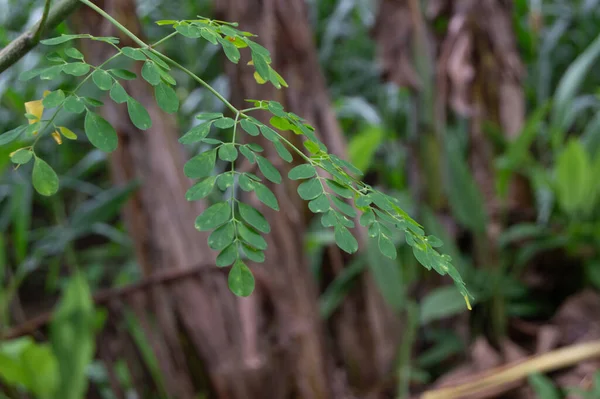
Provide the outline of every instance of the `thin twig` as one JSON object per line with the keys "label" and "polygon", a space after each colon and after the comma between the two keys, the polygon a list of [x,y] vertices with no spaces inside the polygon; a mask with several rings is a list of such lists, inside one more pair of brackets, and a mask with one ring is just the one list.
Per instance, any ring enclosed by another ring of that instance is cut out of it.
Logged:
{"label": "thin twig", "polygon": [[[0,73],[1,73],[17,62],[32,49],[37,45],[39,41],[43,36],[42,30],[47,31],[54,28],[67,18],[80,4],[80,0],[62,0],[48,11],[44,22],[44,15],[39,23],[27,31],[23,33],[0,51]],[[49,7],[49,1],[45,4]]]}
{"label": "thin twig", "polygon": [[45,26],[48,16],[52,0],[46,0],[45,3],[41,21],[39,23],[36,32],[34,36],[34,42],[39,42],[41,36],[44,30]]}
{"label": "thin twig", "polygon": [[[212,264],[200,264],[189,268],[173,269],[156,273],[149,276],[136,283],[122,287],[101,290],[94,294],[93,298],[95,305],[102,305],[116,299],[122,299],[140,291],[142,291],[159,284],[169,284],[188,277],[201,273],[200,277],[205,273],[225,273],[225,269],[219,268]],[[48,323],[52,319],[53,311],[41,314],[7,331],[1,339],[10,339],[33,333]]]}

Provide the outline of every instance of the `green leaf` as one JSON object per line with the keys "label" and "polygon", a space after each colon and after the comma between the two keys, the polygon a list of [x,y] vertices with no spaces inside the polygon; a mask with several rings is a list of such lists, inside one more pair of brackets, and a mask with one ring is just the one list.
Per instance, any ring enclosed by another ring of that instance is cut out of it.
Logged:
{"label": "green leaf", "polygon": [[129,97],[127,101],[127,105],[129,116],[132,122],[138,129],[142,130],[146,130],[152,126],[152,121],[148,112],[141,103],[136,100],[132,97]]}
{"label": "green leaf", "polygon": [[161,81],[161,77],[159,69],[155,62],[148,59],[144,64],[141,72],[144,79],[153,86],[158,85]]}
{"label": "green leaf", "polygon": [[170,69],[169,65],[158,56],[151,51],[147,49],[141,49],[142,52],[149,58],[156,63],[159,68],[159,72],[160,72],[160,68],[162,68],[168,71]]}
{"label": "green leaf", "polygon": [[326,178],[326,182],[333,192],[342,197],[347,198],[349,199],[353,197],[353,191],[348,188],[345,186],[335,181]]}
{"label": "green leaf", "polygon": [[85,109],[85,105],[82,100],[78,97],[74,96],[71,96],[67,97],[64,103],[64,109],[70,112],[78,114],[83,112]]}
{"label": "green leaf", "polygon": [[89,104],[95,107],[103,106],[105,104],[101,101],[90,97],[83,97],[84,100]]}
{"label": "green leaf", "polygon": [[256,195],[260,201],[269,207],[277,211],[279,210],[279,206],[277,200],[275,196],[269,188],[259,182],[254,183]]}
{"label": "green leaf", "polygon": [[234,143],[227,143],[220,146],[218,154],[220,159],[224,161],[230,162],[234,162],[238,157],[238,151]]}
{"label": "green leaf", "polygon": [[196,220],[195,225],[196,229],[202,231],[206,231],[214,229],[219,226],[229,221],[231,216],[231,207],[228,202],[219,202],[204,210],[204,211]]}
{"label": "green leaf", "polygon": [[244,225],[240,223],[238,226],[238,232],[240,239],[241,239],[253,247],[259,250],[264,250],[267,248],[267,244],[263,237],[258,233]]}
{"label": "green leaf", "polygon": [[99,115],[89,111],[85,115],[84,127],[86,135],[91,143],[97,148],[105,152],[109,153],[113,151],[117,148],[118,142],[117,134],[113,127],[104,119]]}
{"label": "green leaf", "polygon": [[281,183],[282,179],[280,174],[278,170],[274,167],[270,161],[260,155],[256,155],[256,159],[260,170],[265,177],[272,182],[277,184]]}
{"label": "green leaf", "polygon": [[21,165],[21,164],[25,164],[27,163],[32,159],[33,155],[32,151],[29,149],[22,148],[14,152],[10,155],[10,158],[13,163]]}
{"label": "green leaf", "polygon": [[61,70],[66,74],[78,77],[81,76],[86,75],[90,70],[90,65],[83,62],[73,62],[75,63],[70,63],[63,66],[61,66]]}
{"label": "green leaf", "polygon": [[337,224],[334,228],[334,236],[336,243],[341,249],[350,254],[355,253],[358,249],[358,242],[347,228],[341,225]]}
{"label": "green leaf", "polygon": [[[68,64],[70,65],[57,65],[44,69],[40,74],[40,79],[45,80],[52,80],[56,79],[63,70],[63,68],[65,68],[73,64]],[[89,70],[89,65],[88,67],[88,72]],[[86,65],[88,64],[83,64]],[[64,72],[67,73],[69,72]]]}
{"label": "green leaf", "polygon": [[450,183],[446,185],[448,199],[454,216],[461,224],[475,232],[480,234],[485,232],[488,216],[484,204],[484,199],[482,193],[464,156],[459,146],[458,139],[453,135],[445,135],[446,147],[445,151],[446,157],[446,168],[448,177]]}
{"label": "green leaf", "polygon": [[586,214],[592,210],[595,203],[595,185],[591,162],[587,153],[578,139],[571,139],[564,150],[559,155],[555,165],[556,187],[558,201],[562,208],[568,213],[572,215],[579,213]]}
{"label": "green leaf", "polygon": [[58,177],[52,168],[45,161],[40,158],[36,157],[34,163],[32,174],[32,182],[35,189],[40,195],[46,196],[50,196],[56,193],[59,187],[59,181]]}
{"label": "green leaf", "polygon": [[304,164],[297,166],[290,170],[288,176],[291,180],[295,180],[304,179],[310,178],[316,175],[316,170],[312,165],[308,164]]}
{"label": "green leaf", "polygon": [[42,103],[45,108],[53,108],[59,106],[65,99],[65,95],[63,91],[59,89],[59,90],[54,91],[46,95],[43,100]]}
{"label": "green leaf", "polygon": [[217,184],[219,188],[223,191],[232,186],[233,186],[234,182],[234,173],[230,172],[228,172],[222,174],[218,176]]}
{"label": "green leaf", "polygon": [[186,193],[186,199],[189,201],[196,201],[206,197],[213,191],[214,186],[217,176],[211,176],[197,183],[189,189]]}
{"label": "green leaf", "polygon": [[264,47],[257,43],[256,43],[249,40],[247,42],[252,52],[260,55],[264,58],[267,63],[271,63],[271,59],[269,51]]}
{"label": "green leaf", "polygon": [[118,82],[114,82],[114,83],[110,91],[110,97],[114,102],[119,104],[127,102],[129,96],[126,91]]}
{"label": "green leaf", "polygon": [[397,255],[397,251],[395,246],[391,240],[386,236],[384,234],[380,234],[378,240],[378,245],[379,249],[383,255],[393,260],[396,259]]}
{"label": "green leaf", "polygon": [[107,72],[103,70],[97,69],[92,75],[92,79],[95,84],[99,89],[104,90],[110,90],[110,87],[111,89],[113,83],[113,79],[111,75]]}
{"label": "green leaf", "polygon": [[215,166],[216,160],[216,152],[218,152],[214,149],[212,150],[206,151],[194,157],[187,162],[184,166],[184,174],[188,177],[193,179],[197,179],[206,177],[210,175]]}
{"label": "green leaf", "polygon": [[[552,379],[549,378],[542,374],[536,372],[528,376],[528,380],[529,384],[533,389],[537,398],[548,399],[559,399],[563,398],[558,389],[553,383]],[[589,398],[593,398],[590,395]]]}
{"label": "green leaf", "polygon": [[247,223],[259,231],[265,233],[265,234],[270,232],[270,227],[268,222],[264,216],[259,211],[252,207],[239,201],[238,206],[240,215]]}
{"label": "green leaf", "polygon": [[334,195],[330,197],[334,204],[341,212],[350,217],[353,218],[357,216],[356,210],[350,205],[338,197]]}
{"label": "green leaf", "polygon": [[40,43],[46,45],[56,45],[60,44],[76,39],[86,37],[88,37],[88,35],[67,35],[63,34],[63,35],[57,37],[41,40]]}
{"label": "green leaf", "polygon": [[78,50],[75,48],[70,47],[72,48],[68,48],[65,50],[65,54],[71,58],[82,60],[84,59],[84,55]]}
{"label": "green leaf", "polygon": [[277,132],[265,125],[260,125],[260,130],[263,136],[268,140],[272,142],[280,141]]}
{"label": "green leaf", "polygon": [[25,71],[24,71],[19,74],[18,80],[21,81],[27,81],[32,79],[33,78],[38,76],[45,68],[37,68]]}
{"label": "green leaf", "polygon": [[137,74],[126,69],[111,69],[107,71],[109,72],[117,78],[125,80],[132,80],[137,78]]}
{"label": "green leaf", "polygon": [[179,140],[180,143],[185,144],[190,144],[198,142],[202,140],[207,137],[210,132],[211,124],[212,126],[212,121],[209,121],[198,125],[194,127],[183,136]]}
{"label": "green leaf", "polygon": [[361,195],[356,197],[355,198],[355,203],[357,207],[365,207],[369,206],[372,202],[371,198],[367,195]]}
{"label": "green leaf", "polygon": [[221,253],[217,256],[216,261],[216,265],[219,267],[225,267],[233,264],[238,257],[238,253],[237,244],[233,243],[221,251]]}
{"label": "green leaf", "polygon": [[314,178],[304,182],[298,186],[297,191],[300,197],[305,200],[311,200],[316,198],[323,193],[323,189],[319,179]]}
{"label": "green leaf", "polygon": [[232,118],[227,117],[223,117],[221,118],[213,121],[216,128],[224,129],[229,128],[234,126],[235,122]]}
{"label": "green leaf", "polygon": [[369,126],[351,138],[348,144],[348,153],[350,161],[362,172],[366,172],[371,167],[372,161],[375,155],[376,151],[382,143],[384,136],[383,130],[377,126]]}
{"label": "green leaf", "polygon": [[217,35],[211,31],[207,29],[203,28],[202,30],[201,28],[201,33],[202,37],[211,43],[216,45],[217,43]]}
{"label": "green leaf", "polygon": [[259,131],[257,126],[253,123],[246,119],[242,119],[240,123],[241,127],[249,134],[253,136],[257,136],[259,135]]}
{"label": "green leaf", "polygon": [[203,120],[212,120],[224,117],[222,113],[202,113],[197,115],[196,114],[196,119]]}
{"label": "green leaf", "polygon": [[256,182],[248,177],[246,174],[242,174],[239,178],[239,184],[241,189],[247,192],[249,192],[253,191],[256,187]]}
{"label": "green leaf", "polygon": [[217,39],[218,41],[221,45],[227,58],[233,63],[236,64],[239,62],[240,57],[240,53],[237,47],[232,43],[228,40],[218,36]]}
{"label": "green leaf", "polygon": [[0,146],[7,144],[15,140],[26,130],[28,126],[27,125],[23,125],[16,128],[6,132],[0,135]]}
{"label": "green leaf", "polygon": [[192,25],[184,24],[179,24],[175,26],[175,30],[181,34],[182,35],[188,38],[199,38],[201,35],[201,30],[197,27]]}
{"label": "green leaf", "polygon": [[223,225],[218,228],[212,232],[208,238],[208,244],[211,249],[220,251],[224,249],[228,246],[233,243],[235,236],[235,230],[234,223],[230,222]]}
{"label": "green leaf", "polygon": [[370,208],[369,210],[363,213],[360,218],[360,224],[365,227],[369,226],[376,221],[376,217],[374,213]]}
{"label": "green leaf", "polygon": [[253,276],[250,270],[241,260],[237,260],[234,264],[229,273],[228,280],[228,285],[231,291],[236,295],[242,297],[247,297],[253,293],[255,286],[255,281]]}
{"label": "green leaf", "polygon": [[141,61],[145,61],[147,58],[145,54],[139,49],[135,49],[130,47],[123,47],[122,49],[121,47],[121,52],[128,57],[134,60]]}
{"label": "green leaf", "polygon": [[289,163],[291,163],[293,160],[292,154],[288,151],[282,143],[278,141],[277,141],[273,143],[273,144],[277,152],[282,159]]}
{"label": "green leaf", "polygon": [[270,68],[267,62],[263,56],[259,52],[252,51],[252,59],[256,70],[262,79],[266,81],[269,80],[270,72]]}
{"label": "green leaf", "polygon": [[54,397],[64,399],[78,399],[86,396],[88,380],[87,371],[95,352],[95,314],[90,289],[85,279],[79,272],[71,277],[59,303],[57,310],[53,315],[53,319],[50,328],[50,338],[53,351],[58,360],[58,367],[60,375],[58,387]]}
{"label": "green leaf", "polygon": [[330,203],[328,198],[325,194],[321,194],[316,198],[310,201],[308,204],[309,209],[314,213],[322,213],[326,212],[331,209]]}
{"label": "green leaf", "polygon": [[248,259],[254,262],[260,263],[264,262],[265,258],[265,255],[263,251],[253,248],[245,243],[242,243],[242,248],[244,253]]}
{"label": "green leaf", "polygon": [[249,149],[249,147],[245,145],[241,145],[239,150],[248,160],[249,162],[253,164],[256,160],[256,157],[253,151]]}
{"label": "green leaf", "polygon": [[461,294],[456,289],[454,286],[444,286],[436,289],[432,291],[423,298],[420,308],[420,320],[422,325],[425,325],[433,321],[456,315],[462,313],[466,310],[465,305],[465,301]]}
{"label": "green leaf", "polygon": [[175,113],[179,110],[179,100],[176,93],[174,89],[168,85],[162,82],[154,87],[155,95],[158,104],[161,109],[170,114]]}

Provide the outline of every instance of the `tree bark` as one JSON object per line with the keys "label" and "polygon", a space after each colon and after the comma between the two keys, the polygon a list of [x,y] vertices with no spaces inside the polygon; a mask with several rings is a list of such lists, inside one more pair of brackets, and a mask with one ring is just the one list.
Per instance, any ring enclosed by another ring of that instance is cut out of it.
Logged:
{"label": "tree bark", "polygon": [[[256,323],[251,310],[261,301],[258,295],[248,299],[238,299],[228,290],[226,275],[209,273],[201,279],[190,278],[173,283],[169,289],[159,286],[153,288],[151,298],[140,297],[133,309],[140,320],[148,325],[145,330],[154,332],[148,338],[151,343],[166,383],[169,396],[175,398],[193,398],[195,393],[194,383],[204,371],[191,370],[188,364],[189,357],[198,356],[209,377],[210,387],[217,398],[241,398],[268,397],[269,389],[276,390],[281,381],[273,377],[278,369],[275,363],[254,356],[255,342],[248,334],[248,324]],[[186,157],[177,140],[178,134],[174,119],[160,110],[154,102],[152,88],[140,79],[123,83],[124,88],[147,108],[153,120],[153,126],[146,131],[139,131],[130,122],[125,104],[118,105],[108,101],[102,108],[103,115],[116,129],[119,135],[119,148],[111,155],[110,166],[115,184],[123,184],[133,179],[140,179],[142,187],[124,209],[123,216],[133,240],[137,259],[144,276],[149,276],[158,271],[187,268],[200,263],[213,263],[215,254],[207,246],[207,235],[194,230],[193,220],[203,211],[204,203],[185,201],[185,192],[192,184],[182,173]],[[78,31],[99,35],[120,36],[123,45],[136,46],[90,9],[82,9],[75,22]],[[141,35],[141,29],[135,13],[135,3],[131,0],[105,0],[96,3],[137,35]],[[86,41],[84,50],[90,63],[100,64],[112,53],[111,48],[101,43]],[[182,337],[193,346],[195,353],[183,350]],[[271,367],[266,374],[270,379],[257,377],[264,368],[263,361]],[[140,77],[140,65],[135,65],[135,71]],[[152,327],[152,318],[156,318],[156,327]]]}
{"label": "tree bark", "polygon": [[[333,334],[334,352],[323,349],[323,327],[318,319],[317,291],[302,252],[304,232],[310,217],[305,204],[297,198],[295,183],[287,182],[280,187],[274,187],[285,208],[278,214],[266,209],[265,212],[274,228],[265,266],[273,292],[277,294],[272,300],[282,316],[292,317],[291,309],[299,309],[293,312],[306,319],[290,322],[307,326],[300,338],[304,349],[297,362],[301,397],[332,397],[330,389],[322,377],[312,379],[319,384],[307,390],[305,381],[311,380],[310,375],[319,374],[331,381],[332,371],[328,366],[334,360],[343,364],[347,380],[355,391],[364,392],[376,385],[390,368],[395,354],[399,329],[398,320],[384,302],[370,275],[365,273],[344,301],[329,325]],[[289,82],[289,88],[278,90],[269,85],[258,85],[253,77],[253,70],[242,61],[237,65],[230,64],[226,67],[232,83],[234,104],[241,106],[246,98],[277,100],[288,110],[305,118],[314,126],[319,137],[333,154],[345,157],[346,143],[337,121],[320,67],[304,0],[218,0],[217,18],[240,23],[240,28],[258,34],[257,41],[269,49],[273,61],[272,66]],[[334,277],[340,273],[348,259],[337,247],[331,246],[322,266],[326,273]],[[292,166],[284,164],[269,143],[265,142],[269,158],[285,175]],[[289,138],[302,148],[297,136]],[[292,280],[294,289],[288,289]]]}

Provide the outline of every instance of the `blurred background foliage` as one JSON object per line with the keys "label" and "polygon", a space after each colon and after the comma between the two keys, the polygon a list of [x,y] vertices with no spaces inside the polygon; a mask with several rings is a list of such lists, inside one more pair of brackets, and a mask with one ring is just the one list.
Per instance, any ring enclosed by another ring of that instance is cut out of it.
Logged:
{"label": "blurred background foliage", "polygon": [[[346,157],[365,173],[367,182],[385,189],[404,203],[407,211],[444,242],[443,252],[451,255],[476,299],[469,313],[463,299],[449,282],[420,268],[402,237],[395,237],[399,255],[395,261],[382,257],[370,241],[359,255],[345,261],[344,270],[333,278],[323,265],[323,256],[334,237],[317,222],[310,223],[304,243],[312,275],[319,289],[318,310],[325,326],[335,322],[335,314],[352,295],[359,276],[369,272],[386,304],[402,321],[402,333],[397,336],[394,358],[376,385],[346,397],[408,397],[433,387],[459,365],[473,372],[510,362],[512,353],[521,359],[544,351],[539,332],[551,325],[560,338],[552,348],[600,338],[598,319],[600,279],[600,67],[600,0],[514,0],[510,13],[514,38],[524,70],[520,83],[526,112],[517,136],[510,139],[494,121],[484,122],[485,141],[492,144],[490,183],[500,204],[509,196],[511,181],[518,175],[528,188],[531,200],[521,202],[499,217],[494,215],[470,154],[478,149],[472,142],[470,117],[451,111],[439,136],[433,96],[440,91],[439,82],[423,71],[436,71],[436,57],[430,57],[426,48],[412,45],[409,54],[421,79],[419,88],[398,85],[383,76],[374,33],[378,26],[378,0],[307,0],[308,17],[320,65],[336,116],[348,144]],[[95,353],[94,337],[106,324],[117,323],[98,307],[94,310],[88,293],[138,283],[143,277],[120,211],[141,182],[113,186],[105,155],[81,140],[60,145],[44,139],[38,149],[60,175],[61,191],[48,199],[33,193],[28,166],[14,168],[7,156],[23,144],[15,142],[0,147],[0,309],[2,332],[9,332],[57,306],[57,314],[76,312],[81,318],[53,318],[47,345],[39,332],[0,343],[1,396],[18,397],[27,391],[39,397],[88,397],[170,397],[147,334],[149,327],[127,309],[118,323],[132,338],[148,380],[153,381],[153,393],[140,392],[132,364],[124,355],[109,364]],[[26,101],[42,98],[42,91],[75,86],[73,78],[63,76],[43,86],[37,79],[19,83],[17,75],[42,63],[47,49],[40,45],[0,76],[0,131],[7,131],[22,123]],[[164,44],[164,53],[191,69],[228,98],[238,89],[227,74],[218,48],[203,41],[175,39]],[[573,368],[548,377],[532,373],[525,384],[482,397],[524,397],[559,398],[578,388],[582,397],[597,397],[600,384],[594,365],[578,381]],[[154,20],[214,16],[215,4],[204,0],[138,0],[136,11],[144,33],[152,43],[166,33]],[[198,112],[223,112],[223,105],[183,74],[179,74],[177,93],[183,104],[176,118],[179,133],[189,130]],[[0,47],[39,20],[44,2],[29,0],[0,0]],[[427,40],[434,44],[450,30],[452,14],[441,13],[427,20]],[[62,388],[58,370],[69,370],[74,379],[89,379],[91,387]],[[221,397],[208,380],[195,376],[197,397]],[[70,114],[61,123],[81,127],[76,132],[83,139],[82,121]],[[61,24],[51,36],[71,31],[69,24]],[[493,222],[502,226],[495,236],[488,233]],[[354,385],[343,378],[330,384]],[[416,179],[410,168],[420,164]],[[81,359],[68,360],[77,351]],[[203,368],[192,362],[189,369]]]}

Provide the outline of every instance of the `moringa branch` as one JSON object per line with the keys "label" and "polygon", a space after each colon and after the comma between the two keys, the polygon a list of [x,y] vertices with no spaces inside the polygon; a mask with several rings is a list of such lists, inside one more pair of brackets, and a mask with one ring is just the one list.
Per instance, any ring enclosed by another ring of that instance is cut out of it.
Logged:
{"label": "moringa branch", "polygon": [[29,30],[19,36],[0,51],[0,74],[17,62],[26,54],[37,45],[41,38],[42,30],[46,31],[55,27],[68,17],[80,4],[80,0],[62,0],[48,11],[47,16],[44,24],[44,18]]}

